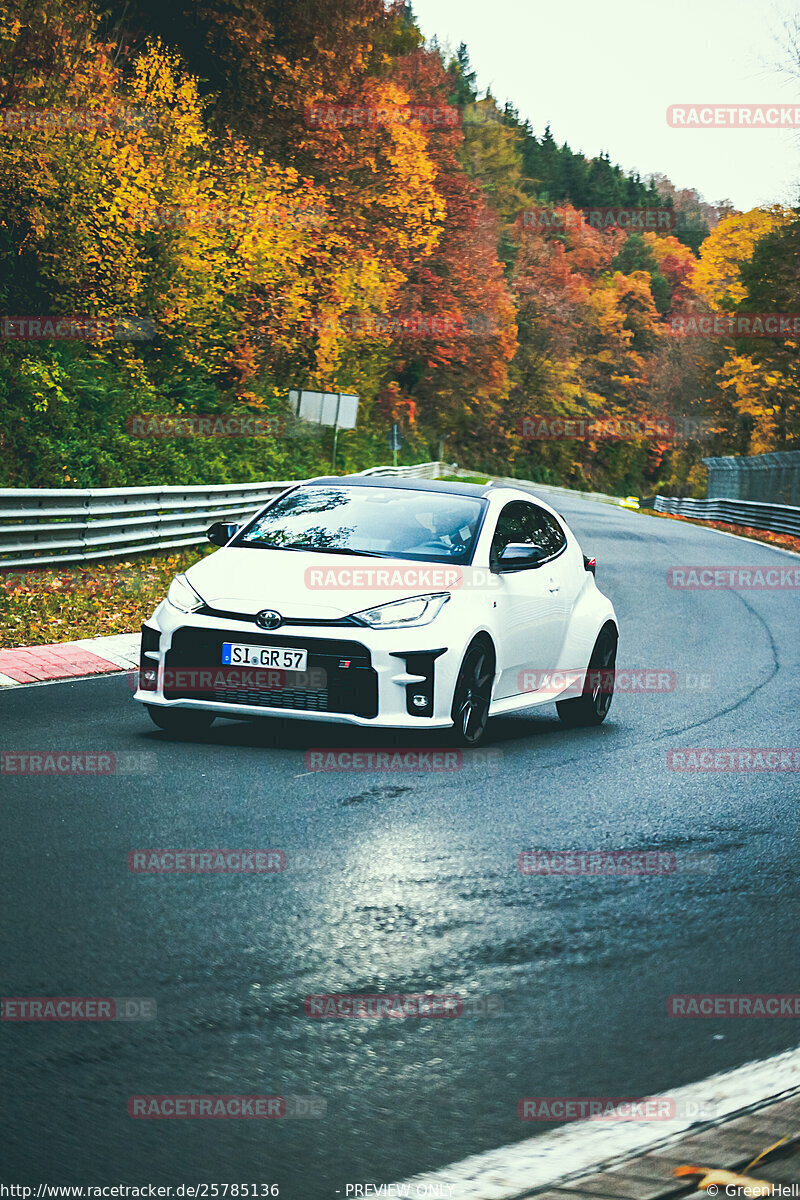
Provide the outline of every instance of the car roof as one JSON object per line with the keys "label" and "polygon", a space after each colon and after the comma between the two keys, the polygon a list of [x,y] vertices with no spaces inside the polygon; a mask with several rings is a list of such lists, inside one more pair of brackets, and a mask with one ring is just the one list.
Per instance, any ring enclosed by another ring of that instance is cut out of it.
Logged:
{"label": "car roof", "polygon": [[403,478],[393,477],[351,475],[347,476],[321,476],[305,481],[297,486],[337,484],[341,486],[382,488],[401,491],[405,490],[428,491],[453,495],[472,496],[478,498],[491,498],[502,504],[504,498],[511,500],[524,500],[538,505],[547,511],[560,517],[563,524],[564,520],[543,497],[525,487],[515,487],[510,483],[492,482],[478,484],[455,481],[433,480],[408,477]]}
{"label": "car roof", "polygon": [[429,491],[455,495],[466,495],[483,498],[490,490],[496,490],[496,485],[413,478],[406,478],[371,476],[322,476],[307,480],[306,484],[319,485],[335,484],[350,487],[374,487],[401,490]]}
{"label": "car roof", "polygon": [[509,483],[494,481],[482,485],[457,481],[433,480],[408,477],[403,478],[374,476],[349,475],[345,476],[320,476],[299,482],[288,490],[296,490],[306,486],[335,484],[341,486],[391,489],[399,492],[413,490],[434,492],[442,494],[469,496],[486,500],[491,507],[503,505],[505,501],[520,500],[535,504],[559,519],[563,526],[567,525],[566,519],[540,495],[524,487],[515,487]]}

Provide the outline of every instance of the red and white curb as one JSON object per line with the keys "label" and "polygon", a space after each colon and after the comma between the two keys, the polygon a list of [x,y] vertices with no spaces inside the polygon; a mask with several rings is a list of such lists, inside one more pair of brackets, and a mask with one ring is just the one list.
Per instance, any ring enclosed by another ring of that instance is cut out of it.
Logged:
{"label": "red and white curb", "polygon": [[140,635],[136,633],[79,640],[63,643],[0,650],[0,688],[13,687],[37,683],[54,682],[118,672],[138,668]]}
{"label": "red and white curb", "polygon": [[[452,1165],[389,1186],[386,1194],[400,1196],[442,1196],[452,1200],[516,1200],[536,1188],[569,1182],[673,1142],[700,1128],[697,1117],[684,1116],[668,1120],[590,1120],[575,1122],[553,1132],[525,1139],[515,1144],[472,1156]],[[800,1047],[647,1099],[673,1101],[678,1113],[708,1108],[715,1113],[714,1121],[702,1121],[703,1128],[721,1124],[745,1110],[779,1100],[800,1087]]]}

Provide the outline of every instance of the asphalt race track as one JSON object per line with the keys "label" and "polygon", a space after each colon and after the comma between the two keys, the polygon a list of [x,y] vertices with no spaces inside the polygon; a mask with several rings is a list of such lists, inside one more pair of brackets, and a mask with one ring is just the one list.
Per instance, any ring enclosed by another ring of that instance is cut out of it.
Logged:
{"label": "asphalt race track", "polygon": [[[530,717],[494,720],[486,753],[468,751],[459,770],[308,772],[303,751],[316,747],[437,747],[442,738],[394,738],[313,723],[218,721],[203,742],[173,742],[152,727],[123,676],[13,689],[0,696],[5,751],[89,750],[138,755],[142,769],[100,777],[3,776],[3,877],[12,900],[2,908],[3,996],[142,996],[157,1001],[157,1020],[103,1023],[3,1023],[5,1156],[7,1182],[171,1184],[232,1181],[277,1183],[286,1200],[344,1196],[348,1184],[396,1180],[553,1127],[520,1122],[516,1103],[522,1096],[636,1096],[662,1091],[798,1044],[797,1023],[787,1019],[675,1019],[666,1014],[671,993],[783,993],[796,991],[800,775],[780,771],[698,774],[667,769],[672,747],[800,747],[800,648],[797,590],[677,590],[666,586],[669,566],[798,566],[800,560],[765,546],[583,500],[558,503],[588,553],[596,554],[598,583],[615,602],[622,630],[618,666],[675,671],[676,689],[666,693],[618,692],[605,726],[568,732],[549,705]],[[133,1094],[256,1094],[313,1097],[326,1116],[276,1120],[133,1120],[125,1108]],[[303,1009],[309,994],[428,992],[475,998],[477,1011],[454,1019],[311,1019]],[[521,875],[516,856],[530,849],[658,849],[676,855],[674,873],[631,878]],[[281,874],[139,875],[126,867],[129,850],[154,847],[280,848],[288,864]]]}

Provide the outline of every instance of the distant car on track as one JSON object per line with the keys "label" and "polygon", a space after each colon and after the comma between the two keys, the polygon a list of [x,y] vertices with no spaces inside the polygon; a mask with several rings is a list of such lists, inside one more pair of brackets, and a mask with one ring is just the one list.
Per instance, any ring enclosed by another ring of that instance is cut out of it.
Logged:
{"label": "distant car on track", "polygon": [[209,530],[209,540],[223,547],[175,578],[153,616],[144,624],[137,698],[160,728],[177,735],[202,732],[218,716],[234,719],[275,716],[408,730],[450,729],[459,744],[473,747],[483,739],[489,718],[555,701],[562,721],[571,726],[598,724],[606,717],[613,695],[618,626],[612,603],[596,587],[594,559],[586,558],[564,519],[533,493],[506,485],[361,477],[323,477],[296,485],[275,498],[241,527],[218,523]]}

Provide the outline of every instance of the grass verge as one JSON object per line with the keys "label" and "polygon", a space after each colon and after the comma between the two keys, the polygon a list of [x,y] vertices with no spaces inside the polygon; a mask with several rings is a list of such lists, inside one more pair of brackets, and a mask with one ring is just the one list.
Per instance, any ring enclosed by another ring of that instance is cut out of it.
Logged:
{"label": "grass verge", "polygon": [[471,475],[463,476],[450,474],[437,477],[440,481],[481,484],[487,484],[489,480],[488,476],[478,475]]}
{"label": "grass verge", "polygon": [[5,648],[54,643],[107,635],[138,632],[142,620],[150,615],[165,594],[173,577],[215,549],[210,545],[110,562],[75,564],[61,568],[27,568],[0,572],[0,647]]}
{"label": "grass verge", "polygon": [[696,525],[707,527],[730,533],[759,542],[800,553],[800,538],[787,534],[772,531],[760,530],[750,527],[733,525],[724,522],[704,520],[673,514],[664,513],[649,509],[638,509],[645,515],[690,523]]}

